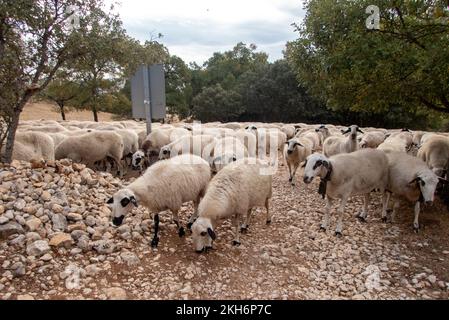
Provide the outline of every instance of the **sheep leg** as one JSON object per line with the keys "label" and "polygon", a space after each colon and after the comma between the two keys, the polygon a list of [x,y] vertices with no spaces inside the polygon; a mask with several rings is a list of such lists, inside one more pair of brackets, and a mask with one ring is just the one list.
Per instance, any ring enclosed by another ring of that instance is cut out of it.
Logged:
{"label": "sheep leg", "polygon": [[178,215],[178,210],[172,210],[172,212],[173,220],[176,225],[178,229],[178,233],[179,237],[183,237],[185,234],[184,228],[180,225]]}
{"label": "sheep leg", "polygon": [[330,198],[326,197],[325,215],[324,216],[320,226],[320,230],[322,231],[326,231],[329,221],[330,213],[332,206],[332,201]]}
{"label": "sheep leg", "polygon": [[418,233],[419,229],[419,223],[418,218],[419,220],[420,207],[420,203],[418,200],[415,204],[414,211],[414,219],[413,228],[416,233]]}
{"label": "sheep leg", "polygon": [[240,218],[241,215],[239,214],[235,214],[233,218],[234,221],[233,221],[235,229],[234,239],[232,243],[235,247],[236,246],[240,245],[239,236]]}
{"label": "sheep leg", "polygon": [[293,183],[292,182],[293,178],[292,175],[291,164],[289,163],[287,163],[287,165],[289,173],[289,182]]}
{"label": "sheep leg", "polygon": [[296,172],[299,166],[299,164],[295,164],[294,167],[292,175],[292,179],[291,177],[292,181],[291,182],[292,186],[295,186],[296,182]]}
{"label": "sheep leg", "polygon": [[272,217],[272,213],[269,208],[270,200],[270,198],[267,198],[265,201],[265,206],[267,213],[266,220],[266,224],[270,224],[271,222]]}
{"label": "sheep leg", "polygon": [[396,200],[393,206],[393,209],[391,215],[391,222],[393,223],[395,219],[396,212],[400,206],[400,202],[397,200]]}
{"label": "sheep leg", "polygon": [[155,248],[156,247],[158,246],[159,239],[157,235],[158,235],[159,225],[159,216],[158,214],[154,214],[153,218],[154,220],[154,236],[151,243],[151,246]]}
{"label": "sheep leg", "polygon": [[362,222],[366,222],[367,213],[368,209],[368,207],[370,200],[370,194],[368,193],[369,194],[365,194],[364,199],[364,203],[362,211],[359,213],[358,217]]}
{"label": "sheep leg", "polygon": [[242,225],[240,231],[243,233],[247,233],[247,232],[249,225],[251,215],[252,211],[251,207],[247,212],[246,219],[245,223],[243,224]]}
{"label": "sheep leg", "polygon": [[382,198],[382,222],[387,222],[387,211],[388,205],[391,195],[389,192],[384,192]]}
{"label": "sheep leg", "polygon": [[343,197],[341,200],[340,206],[338,212],[337,226],[336,229],[335,234],[337,237],[341,237],[342,235],[342,222],[344,211],[347,201],[348,197]]}

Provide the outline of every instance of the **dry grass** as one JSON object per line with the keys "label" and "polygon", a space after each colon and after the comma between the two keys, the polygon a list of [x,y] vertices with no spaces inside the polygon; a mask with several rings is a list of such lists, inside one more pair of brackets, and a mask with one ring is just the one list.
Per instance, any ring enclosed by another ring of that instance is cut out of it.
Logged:
{"label": "dry grass", "polygon": [[[38,120],[42,119],[51,120],[62,120],[60,113],[57,110],[56,106],[46,102],[40,102],[36,103],[30,103],[26,105],[22,113],[21,112],[20,120]],[[93,121],[93,113],[90,111],[84,110],[86,111],[78,111],[66,112],[66,119],[68,120],[89,121]],[[103,112],[98,112],[99,121],[112,121],[112,114]]]}

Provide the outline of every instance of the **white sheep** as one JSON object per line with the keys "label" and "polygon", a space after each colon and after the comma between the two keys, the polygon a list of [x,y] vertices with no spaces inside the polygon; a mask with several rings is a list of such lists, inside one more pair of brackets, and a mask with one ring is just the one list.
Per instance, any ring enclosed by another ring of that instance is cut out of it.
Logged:
{"label": "white sheep", "polygon": [[213,144],[212,158],[211,162],[211,166],[212,172],[216,173],[229,164],[239,159],[243,158],[248,157],[248,152],[245,146],[240,141],[240,140],[234,137],[227,137],[223,138],[217,139],[214,143],[210,144],[205,148],[203,152],[207,154],[210,147]]}
{"label": "white sheep", "polygon": [[124,146],[122,137],[118,134],[110,131],[96,131],[77,136],[70,136],[65,139],[56,147],[55,154],[56,160],[67,158],[79,163],[83,163],[92,168],[96,162],[104,160],[108,158],[114,162],[118,169],[120,176],[123,172],[122,171],[121,158],[122,160]]}
{"label": "white sheep", "polygon": [[312,148],[312,152],[313,152],[321,148],[321,135],[314,129],[301,129],[296,133],[295,137],[300,138],[305,138],[311,141],[313,147]]}
{"label": "white sheep", "polygon": [[145,139],[142,144],[141,148],[146,154],[150,154],[158,155],[162,147],[170,143],[171,142],[170,137],[170,135],[171,129],[165,129],[159,128],[161,129],[156,129],[151,132]]}
{"label": "white sheep", "polygon": [[12,159],[26,161],[30,162],[32,160],[55,160],[55,156],[54,143],[51,137],[47,134],[40,132],[36,132],[28,131],[26,132],[16,132],[16,134],[13,148]]}
{"label": "white sheep", "polygon": [[424,161],[431,170],[436,174],[441,177],[445,177],[449,168],[449,138],[442,136],[436,135],[426,140],[421,146],[417,153],[417,157]]}
{"label": "white sheep", "polygon": [[122,159],[124,159],[125,165],[128,165],[127,159],[131,160],[132,156],[139,149],[138,138],[139,140],[137,133],[132,130],[133,129],[120,129],[118,130],[114,130],[115,133],[119,134],[122,138],[124,146],[123,154]]}
{"label": "white sheep", "polygon": [[289,181],[293,187],[295,184],[296,176],[296,172],[301,163],[305,161],[308,156],[312,153],[312,146],[313,148],[312,142],[308,139],[299,137],[301,138],[293,138],[286,142],[284,149],[284,153],[283,153],[286,164],[289,171]]}
{"label": "white sheep", "polygon": [[[423,202],[430,205],[433,201],[436,188],[439,181],[438,176],[431,170],[427,166],[422,160],[402,152],[389,152],[387,154],[389,165],[388,183],[387,190],[397,197],[401,197],[415,204],[414,211],[414,220],[413,227],[416,232],[419,230],[419,223],[420,203]],[[394,220],[395,214],[399,206],[399,201],[395,200],[391,219]],[[382,220],[386,223],[386,214],[382,216]],[[390,194],[388,192],[387,205]]]}
{"label": "white sheep", "polygon": [[373,130],[374,131],[369,131],[364,133],[359,142],[359,147],[363,149],[364,148],[371,148],[376,149],[379,145],[385,141],[386,137],[385,133],[383,131]]}
{"label": "white sheep", "polygon": [[[236,245],[240,244],[239,235],[240,228],[244,231],[248,228],[252,207],[264,206],[267,210],[266,221],[268,225],[271,221],[271,213],[269,209],[269,202],[272,195],[272,176],[268,174],[264,174],[264,171],[268,166],[267,162],[253,158],[248,158],[239,160],[223,168],[211,181],[204,197],[201,201],[198,208],[198,217],[192,226],[192,235],[195,251],[200,252],[208,248],[212,247],[212,240],[216,239],[215,229],[219,221],[223,219],[232,217],[235,227],[235,231],[233,244]],[[246,218],[244,223],[242,226],[243,218]]]}
{"label": "white sheep", "polygon": [[[146,207],[153,216],[155,232],[151,244],[154,248],[158,245],[159,239],[158,235],[159,219],[159,212],[167,210],[171,210],[174,222],[177,226],[179,236],[182,237],[185,233],[184,228],[180,225],[178,217],[178,212],[184,202],[194,201],[195,213],[200,199],[204,194],[207,186],[211,177],[209,164],[203,159],[197,156],[188,154],[174,157],[167,160],[159,161],[147,169],[143,175],[127,186],[117,192],[106,202],[112,206],[112,223],[117,226],[121,225],[126,214],[135,206],[141,204]],[[190,224],[197,214],[194,213],[191,218]]]}
{"label": "white sheep", "polygon": [[335,235],[342,236],[342,220],[344,211],[348,198],[353,195],[364,194],[364,205],[362,210],[358,216],[361,220],[366,220],[371,191],[378,189],[383,193],[383,203],[382,214],[384,217],[386,210],[386,202],[387,198],[385,192],[388,180],[388,159],[383,151],[372,149],[364,149],[349,153],[342,153],[328,158],[321,154],[317,153],[310,155],[307,159],[304,172],[304,183],[309,184],[312,182],[313,178],[317,176],[321,178],[319,192],[326,200],[325,215],[321,224],[321,230],[326,230],[328,225],[331,207],[333,199],[341,199]]}
{"label": "white sheep", "polygon": [[215,141],[215,137],[210,135],[185,135],[179,139],[161,148],[159,155],[159,160],[165,159],[176,156],[183,153],[187,153],[194,154],[201,157],[206,146]]}
{"label": "white sheep", "polygon": [[251,132],[249,132],[245,130],[239,130],[235,132],[234,136],[238,139],[239,139],[241,143],[245,146],[248,152],[248,156],[251,157],[256,157],[257,155],[257,137]]}
{"label": "white sheep", "polygon": [[320,142],[322,146],[323,145],[325,140],[330,136],[332,135],[329,129],[325,125],[321,125],[321,126],[315,129],[315,131],[319,134],[320,138]]}
{"label": "white sheep", "polygon": [[143,150],[139,149],[139,150],[135,152],[132,156],[132,162],[131,160],[132,169],[135,170],[139,170],[140,174],[149,167],[150,163],[148,158]]}
{"label": "white sheep", "polygon": [[323,144],[323,152],[325,156],[330,157],[330,156],[342,153],[350,153],[356,151],[358,148],[357,136],[357,132],[364,133],[364,132],[360,130],[358,126],[352,125],[345,131],[341,133],[346,134],[350,133],[347,137],[337,136],[331,136],[326,139]]}
{"label": "white sheep", "polygon": [[281,131],[282,131],[286,134],[287,138],[287,139],[291,139],[295,136],[296,130],[296,129],[293,125],[289,124],[288,124],[281,126]]}

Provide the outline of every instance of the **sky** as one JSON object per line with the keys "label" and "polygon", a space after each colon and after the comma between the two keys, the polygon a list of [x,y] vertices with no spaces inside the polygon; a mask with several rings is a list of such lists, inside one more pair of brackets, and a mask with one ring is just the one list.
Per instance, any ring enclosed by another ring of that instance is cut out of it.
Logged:
{"label": "sky", "polygon": [[[186,63],[195,62],[201,65],[215,52],[221,52],[232,49],[239,41],[249,44],[253,43],[257,45],[258,50],[268,53],[270,62],[284,57],[282,51],[285,47],[286,42],[297,38],[291,23],[301,21],[304,15],[302,0],[157,0],[119,0],[119,3],[114,10],[119,13],[129,35],[141,41],[155,37],[160,33],[164,35],[161,41],[169,50],[170,54],[180,56]],[[116,2],[116,0],[107,0],[106,3]]]}

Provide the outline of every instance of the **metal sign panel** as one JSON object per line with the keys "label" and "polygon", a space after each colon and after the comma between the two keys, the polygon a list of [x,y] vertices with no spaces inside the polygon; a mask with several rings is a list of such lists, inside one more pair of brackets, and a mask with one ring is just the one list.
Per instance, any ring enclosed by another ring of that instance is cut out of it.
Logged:
{"label": "metal sign panel", "polygon": [[143,77],[144,73],[147,68],[146,66],[140,66],[131,79],[131,87],[132,109],[132,114],[133,118],[146,119],[145,112],[145,108],[144,104],[145,96],[145,91]]}
{"label": "metal sign panel", "polygon": [[151,110],[150,114],[152,119],[164,119],[166,115],[165,77],[163,66],[162,64],[157,64],[149,67],[141,65],[131,79],[132,114],[133,118],[139,118],[146,119],[147,111],[145,106],[148,106],[148,100]]}
{"label": "metal sign panel", "polygon": [[164,69],[162,64],[157,64],[149,67],[150,96],[151,111],[151,115],[153,119],[164,119],[166,115],[166,107],[165,84],[165,78]]}

